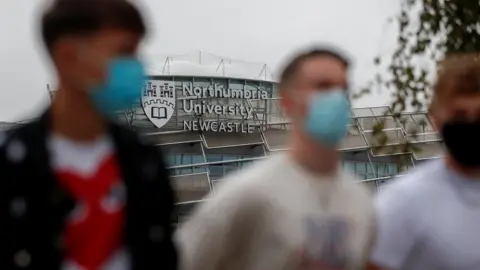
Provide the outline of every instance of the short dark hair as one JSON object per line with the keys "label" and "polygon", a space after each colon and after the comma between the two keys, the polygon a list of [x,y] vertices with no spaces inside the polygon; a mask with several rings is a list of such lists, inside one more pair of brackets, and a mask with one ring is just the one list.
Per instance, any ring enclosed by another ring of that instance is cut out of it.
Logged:
{"label": "short dark hair", "polygon": [[283,70],[280,75],[279,85],[282,90],[286,84],[290,83],[303,63],[307,60],[312,58],[325,56],[327,57],[331,57],[338,60],[340,62],[348,69],[350,65],[350,63],[346,56],[336,50],[332,48],[322,47],[317,47],[301,52],[293,57],[285,66]]}
{"label": "short dark hair", "polygon": [[48,51],[51,52],[54,45],[60,38],[69,35],[80,35],[93,33],[104,27],[116,27],[128,30],[138,34],[142,36],[146,34],[146,27],[142,17],[138,9],[131,3],[127,0],[53,0],[52,4],[44,13],[41,20],[41,32],[42,38]]}

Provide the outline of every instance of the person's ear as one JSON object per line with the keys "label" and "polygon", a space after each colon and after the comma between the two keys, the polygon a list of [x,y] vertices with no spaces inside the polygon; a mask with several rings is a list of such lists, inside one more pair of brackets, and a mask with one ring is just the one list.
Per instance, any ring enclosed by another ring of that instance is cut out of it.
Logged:
{"label": "person's ear", "polygon": [[291,116],[294,111],[295,102],[294,101],[292,98],[291,94],[285,90],[280,93],[280,98],[281,96],[280,102],[282,109],[286,114]]}
{"label": "person's ear", "polygon": [[289,119],[302,119],[306,114],[308,109],[307,106],[303,100],[303,98],[299,92],[295,94],[291,92],[287,92],[283,95],[281,95],[282,99],[281,98],[282,109],[284,110],[285,116]]}
{"label": "person's ear", "polygon": [[66,65],[69,65],[74,63],[79,60],[78,46],[75,43],[72,39],[65,38],[56,42],[52,51],[52,54],[55,60],[62,63]]}

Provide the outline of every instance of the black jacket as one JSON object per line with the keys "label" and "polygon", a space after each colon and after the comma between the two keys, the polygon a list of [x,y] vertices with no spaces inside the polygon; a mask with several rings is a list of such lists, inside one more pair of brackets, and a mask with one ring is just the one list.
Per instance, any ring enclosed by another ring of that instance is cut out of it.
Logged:
{"label": "black jacket", "polygon": [[[46,147],[46,139],[50,129],[48,113],[45,113],[40,119],[9,131],[7,135],[0,134],[0,270],[19,269],[51,270],[59,269],[63,259],[61,234],[65,221],[75,204],[74,200],[57,182],[49,162],[49,154]],[[177,269],[177,254],[172,241],[173,230],[171,220],[173,210],[174,196],[168,177],[168,173],[161,154],[156,148],[143,143],[136,134],[115,124],[110,123],[110,133],[115,145],[120,168],[127,191],[127,201],[124,239],[125,245],[130,255],[133,269]]]}

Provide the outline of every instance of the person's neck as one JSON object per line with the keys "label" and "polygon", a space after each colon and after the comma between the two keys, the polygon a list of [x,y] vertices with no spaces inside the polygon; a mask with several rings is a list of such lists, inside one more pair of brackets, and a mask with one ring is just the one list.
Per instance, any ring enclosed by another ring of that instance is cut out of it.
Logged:
{"label": "person's neck", "polygon": [[93,141],[105,132],[105,124],[102,118],[93,107],[93,106],[87,95],[83,92],[70,89],[62,85],[58,90],[51,106],[51,112],[52,132],[58,134],[75,141],[84,142]]}
{"label": "person's neck", "polygon": [[447,154],[446,159],[446,163],[448,167],[457,173],[464,176],[469,179],[476,180],[480,180],[480,168],[467,168],[463,167],[459,164],[455,160],[454,158]]}
{"label": "person's neck", "polygon": [[299,132],[292,131],[292,134],[290,146],[290,154],[295,161],[304,168],[314,174],[325,175],[335,175],[338,171],[338,167],[340,166],[341,158],[340,152],[335,149],[326,147],[321,145]]}

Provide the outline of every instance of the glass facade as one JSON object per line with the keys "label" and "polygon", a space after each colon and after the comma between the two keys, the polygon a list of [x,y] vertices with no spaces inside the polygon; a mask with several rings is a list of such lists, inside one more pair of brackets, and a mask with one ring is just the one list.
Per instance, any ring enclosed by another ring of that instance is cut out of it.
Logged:
{"label": "glass facade", "polygon": [[[193,207],[222,182],[222,178],[232,172],[245,168],[255,162],[278,152],[287,150],[287,145],[290,127],[288,118],[282,112],[275,82],[222,77],[163,76],[152,76],[144,89],[142,99],[129,110],[119,113],[119,121],[140,133],[160,148],[164,154],[172,176],[172,183],[177,193],[178,201],[178,222],[189,213]],[[388,107],[351,108],[351,121],[348,134],[338,148],[343,156],[343,167],[357,175],[361,184],[365,184],[374,191],[389,183],[395,175],[403,174],[418,164],[443,155],[443,146],[440,136],[434,131],[426,113],[402,114],[399,120],[388,113]],[[381,141],[374,134],[374,127],[380,120],[384,123],[384,137]],[[415,145],[415,150],[404,148],[406,141]],[[228,127],[222,131],[221,125]]]}
{"label": "glass facade", "polygon": [[343,167],[347,170],[353,173],[358,176],[361,180],[365,180],[377,178],[391,177],[399,174],[401,170],[400,166],[395,163],[379,163],[359,162],[343,161]]}
{"label": "glass facade", "polygon": [[[401,173],[402,169],[400,165],[396,163],[375,163],[352,161],[342,161],[343,168],[357,175],[360,180],[365,180],[395,176]],[[218,179],[225,176],[229,173],[246,167],[255,161],[255,156],[239,155],[229,155],[216,154],[207,156],[207,162],[212,162],[213,164],[208,166],[210,177],[213,179]],[[198,154],[169,154],[165,156],[169,167],[174,167],[184,165],[188,165],[184,168],[172,169],[171,172],[174,175],[181,175],[207,172],[207,167],[194,166],[187,166],[192,164],[200,164],[204,162],[203,156]]]}
{"label": "glass facade", "polygon": [[[207,161],[214,163],[208,166],[209,174],[212,179],[216,179],[220,178],[224,176],[230,172],[235,171],[249,165],[254,162],[246,160],[247,159],[255,158],[253,156],[239,155],[229,155],[215,154],[207,156]],[[167,164],[171,167],[194,164],[199,164],[204,162],[203,155],[185,154],[170,154],[166,156]],[[172,169],[171,172],[174,175],[181,175],[199,173],[207,172],[207,167],[197,167],[189,166],[185,168]],[[230,161],[229,163],[225,163],[226,161]]]}

